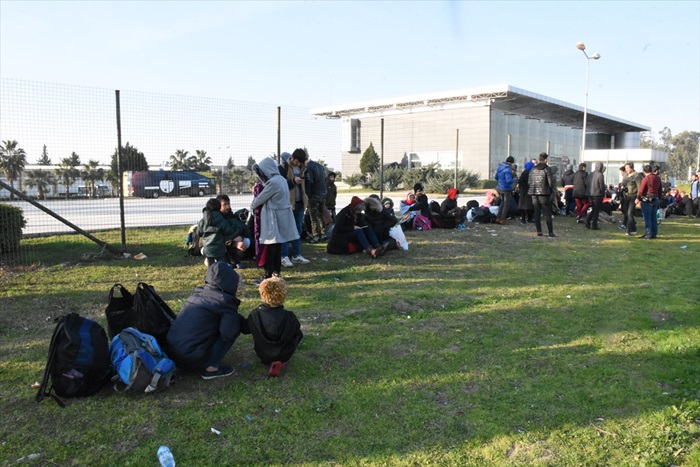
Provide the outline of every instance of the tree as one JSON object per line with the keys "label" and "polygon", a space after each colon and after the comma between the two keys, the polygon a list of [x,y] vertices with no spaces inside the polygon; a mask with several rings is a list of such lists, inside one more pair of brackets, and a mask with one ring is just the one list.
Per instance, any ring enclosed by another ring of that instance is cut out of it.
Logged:
{"label": "tree", "polygon": [[98,168],[100,162],[93,160],[89,160],[88,164],[84,164],[84,169],[81,173],[81,176],[85,183],[87,191],[90,197],[97,197],[96,183],[99,181],[103,181],[105,177],[105,172],[103,168]]}
{"label": "tree", "polygon": [[39,169],[27,171],[26,185],[31,188],[36,187],[37,189],[37,200],[44,200],[47,198],[47,194],[50,190],[49,188],[54,185],[55,179],[51,171]]}
{"label": "tree", "polygon": [[364,152],[362,157],[360,161],[360,173],[365,176],[378,171],[380,163],[379,157],[374,148],[372,142],[370,142],[369,146]]}
{"label": "tree", "polygon": [[71,157],[61,159],[60,167],[54,171],[57,178],[61,180],[66,188],[66,198],[69,198],[71,184],[73,184],[80,174],[79,170],[75,167],[79,164],[74,164],[75,160],[74,156],[78,156],[74,151]]}
{"label": "tree", "polygon": [[363,180],[363,175],[361,174],[353,174],[347,177],[346,177],[344,181],[348,186],[352,188],[352,187],[357,186],[361,184]]}
{"label": "tree", "polygon": [[211,157],[207,156],[205,150],[196,150],[196,155],[189,158],[189,168],[198,171],[210,171],[212,162]]}
{"label": "tree", "polygon": [[698,168],[694,166],[697,165],[699,138],[700,140],[700,132],[686,130],[679,134],[670,138],[671,150],[668,163],[670,173],[682,179],[687,177],[690,169],[692,168],[694,173]]}
{"label": "tree", "polygon": [[246,168],[250,171],[252,171],[252,168],[255,163],[256,163],[254,158],[251,156],[249,156],[247,161]]}
{"label": "tree", "polygon": [[[143,153],[139,151],[137,147],[131,146],[128,141],[125,146],[122,146],[121,157],[121,165],[123,171],[139,171],[148,170],[149,166]],[[111,171],[116,174],[118,172],[117,163],[117,150],[116,147],[111,160]]]}
{"label": "tree", "polygon": [[[21,191],[21,175],[26,163],[26,153],[23,149],[18,147],[18,142],[15,140],[5,140],[0,145],[0,168],[3,172],[6,179],[10,181],[10,185],[14,187],[14,180],[19,179],[19,191]],[[9,199],[14,200],[14,195],[11,191]]]}
{"label": "tree", "polygon": [[42,153],[41,157],[37,160],[37,164],[40,165],[51,165],[51,160],[48,155],[47,148],[46,144],[43,145]]}
{"label": "tree", "polygon": [[189,168],[189,164],[188,160],[189,156],[189,152],[185,150],[177,149],[174,154],[170,156],[170,166],[171,170],[184,170]]}

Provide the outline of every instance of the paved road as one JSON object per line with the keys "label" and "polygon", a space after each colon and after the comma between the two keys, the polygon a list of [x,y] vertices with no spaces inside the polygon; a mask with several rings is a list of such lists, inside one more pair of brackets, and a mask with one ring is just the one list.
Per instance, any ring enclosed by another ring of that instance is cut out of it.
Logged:
{"label": "paved road", "polygon": [[[186,197],[170,198],[165,197],[156,199],[125,198],[125,227],[137,227],[183,225],[195,224],[201,217],[201,211],[207,199]],[[92,199],[50,200],[41,204],[84,230],[91,231],[120,228],[119,200],[115,198]],[[21,208],[28,225],[22,230],[25,235],[50,234],[73,232],[71,228],[25,201],[5,202]],[[231,195],[231,203],[233,211],[250,206],[252,194]],[[353,196],[365,197],[370,193],[339,193],[337,200],[338,210],[348,204]],[[405,192],[385,193],[394,200],[397,210],[400,199],[404,196]],[[477,199],[481,203],[485,197],[480,196],[475,198],[469,197],[460,198],[460,204],[465,204],[470,199]],[[441,202],[444,197],[430,196],[430,200]]]}

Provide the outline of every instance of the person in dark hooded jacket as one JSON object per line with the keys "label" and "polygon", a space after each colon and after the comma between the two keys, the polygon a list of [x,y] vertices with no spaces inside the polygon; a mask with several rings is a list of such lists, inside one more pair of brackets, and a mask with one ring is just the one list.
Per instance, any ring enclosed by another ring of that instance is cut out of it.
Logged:
{"label": "person in dark hooded jacket", "polygon": [[603,198],[604,198],[607,186],[604,179],[605,165],[602,163],[597,163],[595,168],[590,178],[590,184],[589,188],[591,200],[592,208],[586,219],[585,223],[587,228],[595,230],[600,230],[598,223]]}
{"label": "person in dark hooded jacket", "polygon": [[552,175],[550,168],[547,164],[548,154],[542,151],[539,156],[539,162],[530,170],[528,178],[528,192],[532,197],[535,224],[537,232],[537,236],[542,236],[541,215],[544,214],[545,220],[549,233],[549,237],[554,237],[551,208],[551,202],[550,197],[554,186]]}
{"label": "person in dark hooded jacket", "polygon": [[263,281],[259,287],[262,303],[249,313],[247,319],[242,319],[242,333],[252,335],[254,342],[254,350],[263,363],[270,366],[267,376],[278,376],[283,365],[289,361],[303,337],[299,321],[293,312],[284,308],[287,292],[286,282],[276,276]]}
{"label": "person in dark hooded jacket", "polygon": [[235,368],[222,365],[221,361],[239,335],[241,317],[238,312],[240,301],[236,298],[239,276],[229,263],[217,262],[208,267],[204,286],[197,288],[184,304],[176,319],[173,323],[167,337],[169,349],[168,354],[179,368],[200,372],[203,379],[210,379],[231,375]]}

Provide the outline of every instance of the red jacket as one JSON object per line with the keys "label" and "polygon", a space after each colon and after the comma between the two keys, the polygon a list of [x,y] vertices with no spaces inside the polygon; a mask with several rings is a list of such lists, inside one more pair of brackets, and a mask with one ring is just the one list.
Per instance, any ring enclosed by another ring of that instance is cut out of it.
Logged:
{"label": "red jacket", "polygon": [[639,190],[638,195],[638,199],[647,196],[655,195],[655,197],[659,197],[661,192],[661,180],[656,174],[650,173],[645,176],[642,180]]}

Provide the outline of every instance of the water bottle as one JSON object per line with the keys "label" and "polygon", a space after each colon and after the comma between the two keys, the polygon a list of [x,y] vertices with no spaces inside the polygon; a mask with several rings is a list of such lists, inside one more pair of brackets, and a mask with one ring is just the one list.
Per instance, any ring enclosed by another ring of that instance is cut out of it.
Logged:
{"label": "water bottle", "polygon": [[176,464],[174,458],[170,449],[166,446],[160,446],[157,452],[157,454],[161,467],[175,467]]}

